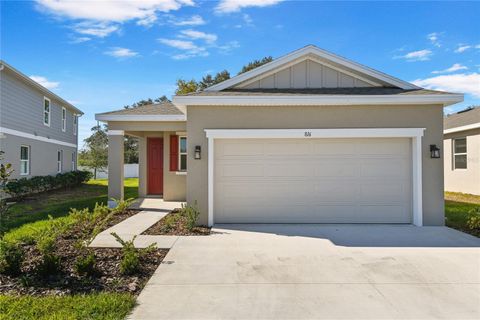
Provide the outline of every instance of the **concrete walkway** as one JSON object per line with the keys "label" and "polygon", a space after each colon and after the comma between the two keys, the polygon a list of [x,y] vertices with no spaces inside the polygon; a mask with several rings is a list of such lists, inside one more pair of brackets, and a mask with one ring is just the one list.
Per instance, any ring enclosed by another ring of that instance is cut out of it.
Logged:
{"label": "concrete walkway", "polygon": [[179,237],[137,300],[138,305],[129,318],[135,319],[354,319],[480,319],[480,239],[443,227],[388,226],[384,225],[220,225],[213,229],[214,235],[203,237]]}
{"label": "concrete walkway", "polygon": [[170,249],[178,238],[177,236],[145,235],[140,235],[146,230],[157,222],[175,208],[181,208],[181,202],[166,202],[159,198],[146,198],[144,199],[139,199],[132,205],[131,209],[145,209],[137,214],[102,232],[94,239],[90,245],[92,247],[122,247],[111,234],[113,232],[119,235],[122,239],[127,241],[132,239],[137,234],[134,244],[137,248],[144,248],[155,243],[157,248]]}

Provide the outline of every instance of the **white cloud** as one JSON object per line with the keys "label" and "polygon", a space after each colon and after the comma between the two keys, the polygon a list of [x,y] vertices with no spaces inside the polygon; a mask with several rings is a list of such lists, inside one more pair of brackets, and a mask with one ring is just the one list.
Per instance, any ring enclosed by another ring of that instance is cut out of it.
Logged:
{"label": "white cloud", "polygon": [[87,35],[96,37],[103,38],[109,35],[114,32],[118,31],[120,27],[117,25],[105,22],[98,22],[84,21],[73,25],[72,29],[76,32],[83,35]]}
{"label": "white cloud", "polygon": [[49,81],[46,77],[35,75],[31,75],[29,78],[33,80],[38,83],[44,87],[48,89],[54,89],[58,87],[59,86],[59,82],[57,82]]}
{"label": "white cloud", "polygon": [[480,44],[479,44],[475,46],[476,49],[480,49]]}
{"label": "white cloud", "polygon": [[439,38],[442,33],[434,32],[427,35],[427,39],[429,39],[432,44],[433,45],[437,47],[441,47],[441,42],[440,44]]}
{"label": "white cloud", "polygon": [[184,19],[173,17],[175,16],[170,16],[169,23],[170,23],[177,26],[197,26],[206,24],[206,21],[199,15],[194,15],[189,18],[184,18]]}
{"label": "white cloud", "polygon": [[87,42],[91,40],[91,38],[89,37],[76,37],[71,41],[69,42],[75,44],[80,43]]}
{"label": "white cloud", "polygon": [[461,64],[457,63],[455,63],[450,67],[446,69],[437,71],[434,71],[431,73],[436,74],[445,73],[449,73],[461,70],[466,70],[469,68]]}
{"label": "white cloud", "polygon": [[219,4],[215,8],[216,13],[226,13],[237,12],[244,8],[249,7],[264,7],[274,5],[284,0],[221,0]]}
{"label": "white cloud", "polygon": [[169,39],[161,38],[157,40],[161,43],[176,49],[183,51],[182,53],[172,55],[172,58],[178,60],[186,59],[201,56],[208,56],[209,54],[205,47],[197,45],[191,41],[174,39]]}
{"label": "white cloud", "polygon": [[402,58],[407,60],[408,61],[424,61],[429,60],[430,56],[433,54],[431,50],[425,49],[422,50],[414,51],[401,56],[396,56],[393,58]]}
{"label": "white cloud", "polygon": [[480,73],[469,73],[471,74],[461,73],[463,74],[442,75],[424,79],[418,79],[413,82],[415,85],[429,89],[453,92],[463,93],[470,94],[480,99]]}
{"label": "white cloud", "polygon": [[240,47],[240,45],[238,41],[231,41],[227,43],[226,44],[217,46],[217,47],[221,53],[226,54],[230,53],[232,50]]}
{"label": "white cloud", "polygon": [[212,44],[213,43],[218,39],[217,35],[213,34],[211,34],[195,30],[189,29],[188,30],[184,30],[180,31],[180,37],[188,38],[191,39],[195,40],[199,39],[203,40],[208,43]]}
{"label": "white cloud", "polygon": [[253,26],[253,19],[249,16],[251,15],[245,14],[244,13],[242,17],[244,21],[246,26]]}
{"label": "white cloud", "polygon": [[110,50],[105,52],[103,52],[107,55],[122,59],[129,58],[133,57],[138,56],[138,52],[136,52],[132,50],[127,48],[118,47],[114,47]]}
{"label": "white cloud", "polygon": [[36,0],[39,9],[55,15],[75,19],[80,19],[100,21],[123,22],[131,20],[141,20],[154,15],[157,11],[162,12],[167,12],[177,10],[184,6],[194,6],[194,0],[153,0],[143,1],[133,0],[111,1],[82,1],[60,0]]}
{"label": "white cloud", "polygon": [[473,47],[470,45],[459,45],[455,51],[453,52],[458,53],[462,53],[467,50]]}

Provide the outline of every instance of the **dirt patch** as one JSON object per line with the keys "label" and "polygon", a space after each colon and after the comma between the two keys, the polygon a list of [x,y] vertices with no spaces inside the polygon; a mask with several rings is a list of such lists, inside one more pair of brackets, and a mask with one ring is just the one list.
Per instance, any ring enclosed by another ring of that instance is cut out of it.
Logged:
{"label": "dirt patch", "polygon": [[[37,270],[42,258],[35,245],[23,245],[25,256],[21,269],[21,275],[16,277],[0,274],[0,294],[57,295],[98,292],[128,292],[134,294],[138,294],[164,258],[168,251],[164,249],[155,249],[140,258],[140,267],[138,272],[131,276],[121,274],[119,266],[122,258],[122,252],[120,248],[86,248],[81,251],[78,246],[83,225],[76,225],[57,239],[55,243],[55,253],[60,259],[60,270],[55,274],[46,277],[39,274]],[[95,257],[95,273],[91,276],[81,276],[77,274],[74,267],[77,257],[82,254],[93,253]],[[136,211],[130,210],[123,213],[116,215],[109,222],[107,228],[137,213]]]}
{"label": "dirt patch", "polygon": [[175,209],[149,228],[142,233],[144,235],[168,235],[187,236],[191,236],[210,235],[211,228],[203,226],[199,226],[195,227],[191,230],[188,229],[187,225],[187,218],[181,214],[180,210]]}

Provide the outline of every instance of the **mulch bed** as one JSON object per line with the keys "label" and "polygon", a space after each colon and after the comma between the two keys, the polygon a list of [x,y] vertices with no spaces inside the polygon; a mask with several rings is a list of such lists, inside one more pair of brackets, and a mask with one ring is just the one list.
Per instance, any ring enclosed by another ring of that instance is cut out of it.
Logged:
{"label": "mulch bed", "polygon": [[192,229],[193,230],[188,230],[187,225],[186,218],[182,215],[178,209],[175,209],[149,228],[142,233],[142,235],[168,235],[187,236],[191,236],[210,235],[211,231],[211,228],[203,226],[198,226]]}
{"label": "mulch bed", "polygon": [[[35,245],[22,245],[26,256],[21,269],[21,275],[16,277],[0,274],[0,294],[41,295],[61,295],[81,293],[106,292],[128,292],[134,294],[138,294],[167,254],[168,250],[162,249],[155,249],[140,259],[141,264],[139,272],[134,275],[124,275],[120,273],[121,248],[87,248],[87,252],[93,252],[96,259],[96,274],[92,276],[79,276],[74,270],[75,262],[80,253],[78,246],[79,235],[82,234],[82,225],[77,225],[57,239],[55,254],[61,258],[61,269],[57,274],[46,277],[39,275],[36,269],[42,258]],[[138,212],[130,210],[125,213],[116,215],[108,225],[111,226]]]}

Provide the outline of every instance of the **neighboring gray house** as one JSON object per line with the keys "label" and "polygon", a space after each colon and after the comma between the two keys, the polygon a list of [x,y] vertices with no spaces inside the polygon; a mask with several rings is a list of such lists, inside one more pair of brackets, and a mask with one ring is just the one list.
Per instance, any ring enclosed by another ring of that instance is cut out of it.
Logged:
{"label": "neighboring gray house", "polygon": [[11,163],[14,169],[13,178],[29,177],[44,175],[50,175],[75,170],[77,163],[78,129],[78,119],[83,113],[73,105],[31,79],[5,62],[0,61],[0,150],[4,152],[2,162]]}
{"label": "neighboring gray house", "polygon": [[458,113],[450,115],[444,118],[444,161],[445,191],[459,192],[480,195],[480,107],[476,107],[458,112]]}

